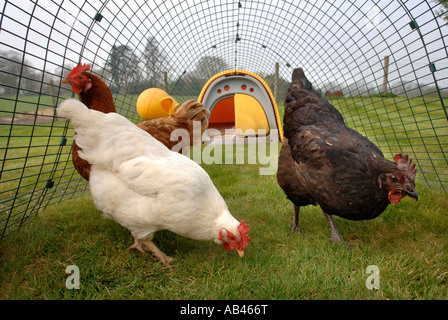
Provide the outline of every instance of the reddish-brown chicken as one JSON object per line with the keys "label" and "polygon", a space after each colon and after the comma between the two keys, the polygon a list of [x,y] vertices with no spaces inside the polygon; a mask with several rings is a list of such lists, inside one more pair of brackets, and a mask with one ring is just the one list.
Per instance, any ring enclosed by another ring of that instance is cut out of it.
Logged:
{"label": "reddish-brown chicken", "polygon": [[[208,125],[207,114],[210,112],[205,108],[203,104],[196,100],[188,100],[180,106],[172,116],[148,120],[137,124],[137,126],[150,134],[165,145],[170,150],[180,142],[170,135],[175,129],[183,129],[186,135],[180,135],[179,139],[182,137],[182,142],[189,141],[190,146],[200,141],[203,133]],[[200,122],[200,135],[198,134],[194,135],[194,125],[195,121]],[[181,144],[180,148],[184,148],[185,146]],[[192,139],[197,138],[199,141]]]}
{"label": "reddish-brown chicken", "polygon": [[285,138],[279,157],[277,177],[279,184],[294,205],[294,222],[293,231],[299,231],[298,220],[300,207],[312,204],[319,204],[329,222],[332,235],[329,240],[339,242],[343,239],[336,227],[332,216],[336,215],[351,220],[366,220],[375,218],[383,212],[390,203],[397,203],[407,195],[417,200],[418,196],[415,190],[416,169],[407,156],[395,155],[395,162],[385,159],[379,148],[364,136],[345,125],[343,118],[339,111],[315,90],[304,74],[303,69],[294,69],[291,83],[285,98],[284,130]]}
{"label": "reddish-brown chicken", "polygon": [[[171,150],[179,141],[184,142],[189,138],[190,146],[198,142],[194,137],[201,137],[208,124],[207,115],[209,112],[198,100],[189,100],[180,106],[174,115],[169,117],[149,120],[137,124],[137,126],[150,134]],[[85,104],[89,109],[100,111],[104,113],[116,112],[114,101],[110,88],[103,82],[101,78],[88,71],[91,69],[88,64],[80,64],[72,70],[62,82],[71,85],[73,91],[78,94],[79,100]],[[90,164],[78,155],[79,148],[74,141],[72,148],[72,157],[75,168],[84,179],[89,180],[90,170]],[[179,135],[178,140],[171,141],[171,133],[177,129],[183,129],[183,135]],[[193,135],[194,121],[199,121],[201,130],[200,134]]]}

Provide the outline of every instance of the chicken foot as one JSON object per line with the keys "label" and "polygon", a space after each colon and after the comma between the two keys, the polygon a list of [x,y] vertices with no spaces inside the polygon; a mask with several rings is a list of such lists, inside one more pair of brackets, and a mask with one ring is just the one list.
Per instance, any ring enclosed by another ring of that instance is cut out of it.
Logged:
{"label": "chicken foot", "polygon": [[143,253],[151,252],[156,258],[160,260],[163,264],[164,265],[172,271],[172,268],[170,264],[170,263],[175,259],[169,256],[168,256],[159,249],[157,247],[152,241],[142,240],[134,238],[135,240],[134,244],[130,247],[129,246],[129,250],[135,249]]}
{"label": "chicken foot", "polygon": [[332,215],[326,214],[328,213],[323,212],[329,224],[331,232],[331,236],[329,239],[330,242],[335,243],[340,243],[344,244],[347,248],[351,248],[353,246],[349,243],[344,241],[341,235],[336,226],[333,218]]}

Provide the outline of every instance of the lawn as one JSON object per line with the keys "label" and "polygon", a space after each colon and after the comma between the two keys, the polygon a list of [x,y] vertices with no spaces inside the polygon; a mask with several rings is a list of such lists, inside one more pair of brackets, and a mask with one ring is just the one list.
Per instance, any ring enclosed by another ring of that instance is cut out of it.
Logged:
{"label": "lawn", "polygon": [[[436,122],[441,117],[439,105],[413,100],[402,101],[371,98],[346,98],[331,101],[345,112],[346,122],[366,134],[381,145],[388,157],[401,146],[419,157],[417,189],[420,201],[416,202],[407,197],[398,204],[392,205],[378,218],[368,221],[352,221],[334,218],[345,240],[355,245],[352,249],[329,243],[330,230],[320,208],[308,205],[300,214],[300,224],[306,235],[290,234],[293,207],[277,184],[275,175],[260,175],[261,164],[202,164],[227,203],[233,215],[249,224],[251,240],[243,259],[213,243],[191,240],[166,231],[157,233],[155,241],[161,250],[174,257],[173,272],[169,272],[151,256],[126,250],[133,242],[130,232],[113,221],[103,218],[94,205],[88,190],[75,199],[68,199],[56,205],[49,205],[29,223],[0,241],[0,299],[155,299],[264,300],[283,299],[287,300],[354,299],[380,300],[389,299],[447,299],[448,263],[448,196],[441,188],[426,187],[431,178],[422,178],[421,171],[432,173],[433,164],[423,156],[423,152],[434,158],[446,183],[446,164],[441,149],[447,143],[446,120],[437,129],[439,143],[427,143],[426,134],[415,144],[403,143],[411,134],[402,129],[413,122],[423,127],[432,113]],[[28,192],[34,188],[32,180],[38,178],[43,185],[49,172],[41,166],[52,166],[64,132],[60,123],[50,126],[14,126],[8,152],[7,168],[2,177],[2,193],[13,196],[15,184],[22,184],[21,190]],[[76,185],[68,184],[79,178],[72,170],[68,155],[69,146],[65,146],[60,172],[64,172],[56,183],[67,183],[67,192]],[[67,289],[66,282],[71,275],[65,271],[68,266],[78,266],[80,289]],[[8,136],[9,128],[4,126],[0,129],[3,136]],[[20,180],[13,176],[18,172],[26,174]],[[369,270],[378,270],[380,275],[373,277]],[[377,112],[371,113],[370,103],[375,105]],[[412,108],[406,109],[405,103],[411,103]],[[373,283],[379,285],[379,289],[371,288]],[[427,139],[434,139],[434,135],[427,134]],[[371,128],[376,134],[368,134]]]}
{"label": "lawn", "polygon": [[[418,186],[420,198],[418,203],[406,197],[399,205],[392,205],[379,217],[370,221],[351,221],[335,218],[344,239],[355,245],[352,249],[330,243],[327,223],[319,208],[311,206],[305,208],[301,215],[300,226],[308,232],[304,235],[289,235],[292,219],[292,207],[277,184],[275,175],[259,175],[260,165],[234,164],[214,165],[203,165],[227,203],[234,216],[249,223],[251,241],[242,260],[235,252],[225,250],[216,244],[191,240],[166,231],[157,233],[155,241],[161,250],[174,257],[173,272],[169,272],[151,256],[126,250],[134,242],[129,231],[112,221],[102,217],[88,193],[78,199],[47,207],[33,222],[26,225],[19,231],[8,235],[0,244],[0,276],[2,280],[0,299],[238,299],[294,299],[447,299],[448,261],[448,218],[446,214],[448,199],[446,194]],[[71,265],[78,266],[80,273],[80,289],[67,290],[66,281],[70,275],[64,271]],[[368,289],[370,273],[365,272],[370,265],[379,269],[379,289]]]}

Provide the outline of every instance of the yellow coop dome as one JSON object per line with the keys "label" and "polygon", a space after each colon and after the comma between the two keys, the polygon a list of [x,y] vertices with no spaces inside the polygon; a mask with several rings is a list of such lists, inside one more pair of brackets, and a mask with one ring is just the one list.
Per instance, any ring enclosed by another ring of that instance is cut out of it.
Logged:
{"label": "yellow coop dome", "polygon": [[164,90],[157,88],[149,88],[142,92],[139,96],[136,105],[138,113],[142,119],[147,120],[169,116],[175,113],[180,104],[176,100],[167,94]]}

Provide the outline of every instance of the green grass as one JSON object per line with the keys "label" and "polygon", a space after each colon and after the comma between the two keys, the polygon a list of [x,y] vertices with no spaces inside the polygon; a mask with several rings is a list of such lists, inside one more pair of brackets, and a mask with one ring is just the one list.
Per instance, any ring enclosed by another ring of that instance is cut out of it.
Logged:
{"label": "green grass", "polygon": [[66,98],[71,97],[68,95],[59,97],[59,101],[48,95],[31,95],[27,96],[21,95],[17,99],[17,102],[15,96],[1,96],[0,103],[0,117],[11,117],[14,112],[22,113],[25,112],[31,112],[33,113],[37,111],[37,109],[42,110],[53,106],[58,101],[60,102]]}
{"label": "green grass", "polygon": [[[150,255],[126,251],[133,241],[129,231],[112,221],[102,217],[88,194],[79,199],[65,201],[58,205],[47,207],[33,222],[26,225],[18,232],[8,235],[0,244],[0,299],[7,299],[261,299],[447,299],[448,261],[448,218],[446,214],[448,195],[419,186],[420,202],[405,198],[399,205],[391,205],[378,219],[357,222],[336,218],[336,222],[345,239],[356,246],[351,250],[342,245],[332,245],[328,240],[330,233],[325,219],[319,208],[311,206],[304,208],[300,218],[301,227],[307,231],[307,236],[295,234],[289,237],[292,218],[292,207],[277,184],[275,175],[259,176],[259,165],[241,165],[204,165],[235,217],[249,223],[251,240],[244,258],[240,259],[235,251],[228,251],[211,242],[201,242],[182,237],[167,231],[159,232],[154,240],[161,250],[174,257],[173,272],[169,272]],[[65,271],[70,264],[80,268],[80,289],[68,290],[64,284],[68,276]],[[377,265],[380,271],[380,290],[366,288],[368,265]]]}
{"label": "green grass", "polygon": [[[103,218],[87,192],[80,198],[49,206],[28,224],[6,236],[0,243],[0,299],[314,299],[447,299],[448,261],[448,195],[439,187],[447,182],[448,166],[443,156],[448,142],[447,124],[440,103],[422,98],[411,99],[370,97],[348,97],[331,100],[344,114],[347,123],[377,142],[390,160],[393,152],[401,151],[410,153],[412,158],[418,158],[417,188],[420,198],[419,203],[406,198],[396,205],[390,205],[382,215],[374,220],[357,222],[334,218],[345,239],[356,246],[352,249],[328,243],[329,227],[320,209],[312,206],[303,209],[300,218],[300,226],[307,231],[307,236],[289,235],[293,208],[277,184],[275,175],[259,176],[259,165],[203,165],[226,201],[234,216],[250,224],[251,241],[243,259],[213,243],[195,241],[164,231],[157,234],[155,240],[160,249],[175,258],[173,273],[168,272],[152,256],[126,250],[134,242],[129,231],[112,221]],[[18,186],[18,195],[31,192],[36,182],[42,189],[54,163],[62,132],[58,123],[35,126],[1,126],[0,133],[4,138],[11,134],[5,167],[8,171],[2,173],[1,190],[4,196],[13,197]],[[73,173],[67,145],[54,180],[67,187],[67,191],[77,187],[79,177]],[[64,284],[69,275],[64,272],[68,265],[77,265],[80,269],[81,290],[68,290]],[[380,290],[366,289],[366,267],[376,264],[380,271]],[[126,97],[117,106],[135,113]],[[1,139],[0,147],[6,148],[6,139]],[[279,113],[283,117],[283,107],[279,103]],[[445,180],[437,185],[438,176]]]}

